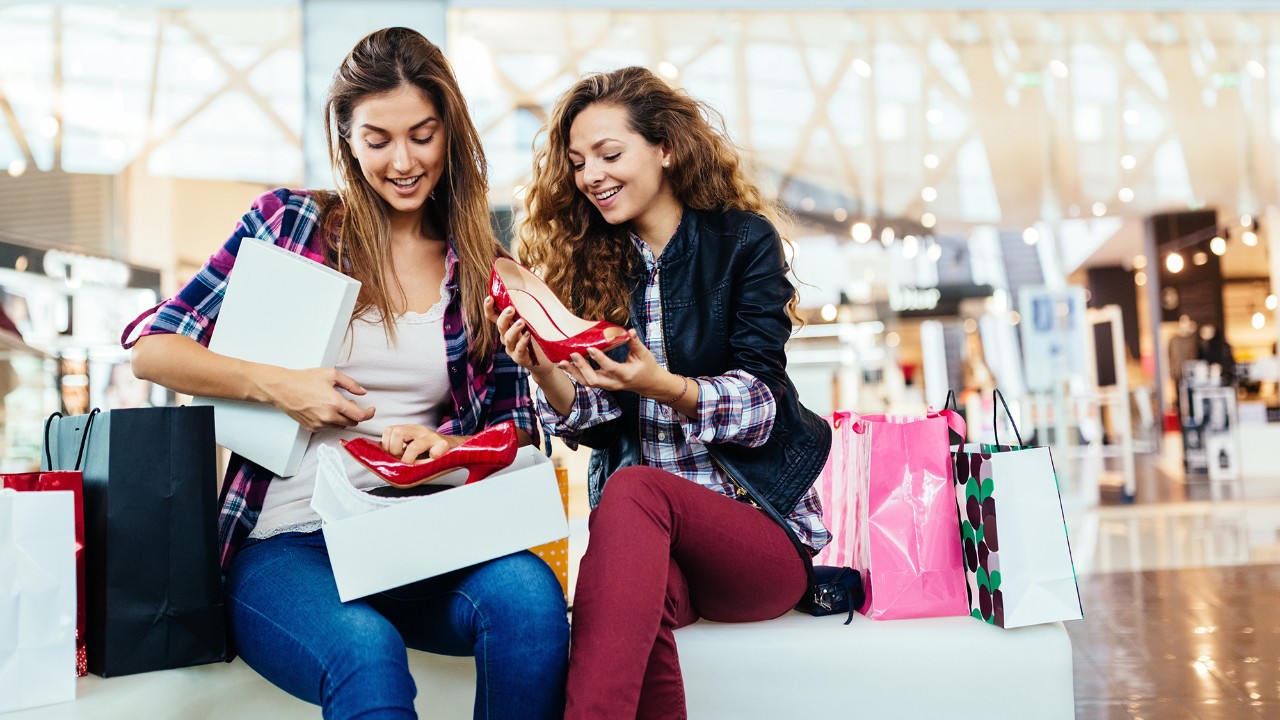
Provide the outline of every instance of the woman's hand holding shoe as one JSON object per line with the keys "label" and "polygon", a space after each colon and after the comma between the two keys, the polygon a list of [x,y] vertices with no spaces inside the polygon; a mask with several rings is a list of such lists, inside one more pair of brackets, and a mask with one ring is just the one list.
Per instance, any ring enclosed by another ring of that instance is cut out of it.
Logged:
{"label": "woman's hand holding shoe", "polygon": [[686,415],[694,415],[697,407],[697,385],[689,378],[674,374],[661,367],[649,349],[642,343],[634,329],[628,331],[630,336],[627,359],[618,363],[594,347],[588,351],[589,359],[575,353],[558,367],[580,385],[611,391],[630,391],[666,404]]}
{"label": "woman's hand holding shoe", "polygon": [[446,436],[424,426],[415,424],[392,425],[383,431],[381,442],[382,450],[406,464],[424,462],[439,457],[454,447],[464,442],[469,438],[461,436]]}

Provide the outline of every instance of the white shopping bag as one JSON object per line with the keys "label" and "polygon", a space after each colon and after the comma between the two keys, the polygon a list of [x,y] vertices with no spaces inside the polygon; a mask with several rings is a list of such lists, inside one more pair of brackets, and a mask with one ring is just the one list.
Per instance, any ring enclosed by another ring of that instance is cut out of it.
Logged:
{"label": "white shopping bag", "polygon": [[19,493],[10,489],[0,491],[0,712],[75,700],[76,670],[76,609],[77,596],[73,492],[60,491]]}
{"label": "white shopping bag", "polygon": [[1082,609],[1052,457],[1048,447],[969,444],[953,449],[956,489],[972,616],[1005,628],[1083,618]]}

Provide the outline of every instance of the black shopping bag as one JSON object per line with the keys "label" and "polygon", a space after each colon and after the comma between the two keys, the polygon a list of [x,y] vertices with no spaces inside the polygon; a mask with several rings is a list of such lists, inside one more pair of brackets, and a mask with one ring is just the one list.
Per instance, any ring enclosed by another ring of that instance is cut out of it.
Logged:
{"label": "black shopping bag", "polygon": [[72,417],[52,416],[48,422],[46,463],[57,469],[73,469],[84,433],[88,432],[83,471],[87,568],[87,654],[89,672],[107,677],[223,661],[227,656],[217,534],[218,509],[213,407],[165,407],[116,410]]}

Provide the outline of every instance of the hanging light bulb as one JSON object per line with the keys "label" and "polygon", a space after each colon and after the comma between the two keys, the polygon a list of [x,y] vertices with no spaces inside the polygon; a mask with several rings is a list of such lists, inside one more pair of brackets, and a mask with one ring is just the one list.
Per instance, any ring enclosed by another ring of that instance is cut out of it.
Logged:
{"label": "hanging light bulb", "polygon": [[1036,245],[1039,239],[1039,233],[1037,229],[1033,227],[1028,227],[1023,231],[1022,238],[1024,243],[1030,246]]}
{"label": "hanging light bulb", "polygon": [[872,232],[871,226],[865,222],[857,222],[851,226],[851,235],[854,240],[859,243],[865,243],[870,239]]}
{"label": "hanging light bulb", "polygon": [[1258,241],[1257,234],[1250,230],[1242,233],[1241,236],[1241,241],[1247,246],[1253,247],[1257,245]]}
{"label": "hanging light bulb", "polygon": [[1252,316],[1251,321],[1253,328],[1260,330],[1265,326],[1265,317],[1263,313],[1259,311],[1254,313]]}
{"label": "hanging light bulb", "polygon": [[1265,301],[1265,305],[1267,309],[1272,311],[1276,310],[1278,304],[1277,301],[1277,296],[1274,294],[1269,294]]}
{"label": "hanging light bulb", "polygon": [[1227,248],[1225,239],[1220,236],[1215,236],[1210,242],[1210,250],[1216,255],[1221,256],[1225,254]]}
{"label": "hanging light bulb", "polygon": [[1174,252],[1169,255],[1166,260],[1166,268],[1173,273],[1178,273],[1184,268],[1184,260],[1179,253]]}
{"label": "hanging light bulb", "polygon": [[880,237],[881,246],[888,247],[892,244],[896,236],[894,229],[890,226],[886,226],[882,230]]}

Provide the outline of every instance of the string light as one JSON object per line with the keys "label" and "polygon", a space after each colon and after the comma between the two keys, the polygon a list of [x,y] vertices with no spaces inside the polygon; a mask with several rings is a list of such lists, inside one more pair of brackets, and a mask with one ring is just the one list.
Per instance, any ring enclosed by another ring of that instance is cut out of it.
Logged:
{"label": "string light", "polygon": [[1166,260],[1166,268],[1173,273],[1178,273],[1184,268],[1184,261],[1182,257],[1179,253],[1175,252],[1169,255]]}

